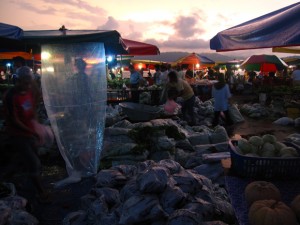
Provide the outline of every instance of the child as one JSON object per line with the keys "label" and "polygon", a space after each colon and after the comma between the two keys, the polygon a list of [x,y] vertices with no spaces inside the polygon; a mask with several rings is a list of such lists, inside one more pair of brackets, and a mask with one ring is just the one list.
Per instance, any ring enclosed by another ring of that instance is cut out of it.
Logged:
{"label": "child", "polygon": [[178,114],[178,112],[181,107],[180,105],[176,103],[176,98],[177,100],[178,93],[177,89],[173,88],[170,88],[167,92],[167,100],[165,104],[164,105],[164,110],[166,114],[170,115],[174,115]]}
{"label": "child", "polygon": [[[15,86],[8,90],[5,94],[3,103],[6,120],[6,128],[5,128],[14,151],[23,162],[30,177],[38,192],[38,198],[40,201],[47,202],[49,201],[47,192],[44,188],[41,181],[41,163],[37,153],[37,140],[40,140],[40,136],[34,128],[34,121],[36,121],[36,96],[35,85],[32,72],[30,68],[25,66],[19,68],[17,75]],[[6,174],[6,178],[10,178],[10,175],[14,175],[16,163],[9,163],[8,173]]]}

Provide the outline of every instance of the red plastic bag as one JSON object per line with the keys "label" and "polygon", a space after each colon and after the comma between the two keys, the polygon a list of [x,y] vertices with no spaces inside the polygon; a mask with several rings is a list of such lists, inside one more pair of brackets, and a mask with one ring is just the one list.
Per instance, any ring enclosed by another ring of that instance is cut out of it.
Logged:
{"label": "red plastic bag", "polygon": [[41,124],[37,121],[32,121],[33,126],[35,131],[38,135],[39,136],[39,140],[37,144],[38,146],[51,147],[54,141],[54,135],[52,130],[50,126],[48,126]]}
{"label": "red plastic bag", "polygon": [[173,115],[177,114],[179,109],[182,107],[173,100],[167,100],[164,106],[164,110],[166,114]]}

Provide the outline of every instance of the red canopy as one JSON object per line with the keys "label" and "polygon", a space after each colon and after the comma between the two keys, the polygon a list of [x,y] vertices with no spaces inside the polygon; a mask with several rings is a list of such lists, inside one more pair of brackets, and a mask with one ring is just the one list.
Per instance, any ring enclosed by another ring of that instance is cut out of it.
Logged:
{"label": "red canopy", "polygon": [[125,39],[121,38],[120,41],[124,48],[128,53],[128,55],[158,55],[160,52],[158,47],[154,45],[141,42],[133,41],[134,40]]}

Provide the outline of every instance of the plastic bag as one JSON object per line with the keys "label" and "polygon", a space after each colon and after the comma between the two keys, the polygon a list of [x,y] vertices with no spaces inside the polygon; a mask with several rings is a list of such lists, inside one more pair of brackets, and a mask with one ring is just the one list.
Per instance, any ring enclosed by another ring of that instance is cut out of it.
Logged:
{"label": "plastic bag", "polygon": [[177,114],[179,110],[182,107],[173,100],[167,100],[164,106],[164,110],[166,114],[173,115]]}
{"label": "plastic bag", "polygon": [[230,105],[228,110],[229,112],[230,117],[233,122],[236,123],[244,122],[245,120],[241,113],[240,112],[236,105]]}
{"label": "plastic bag", "polygon": [[286,117],[282,117],[273,122],[275,124],[285,126],[290,125],[294,125],[294,120],[292,118]]}
{"label": "plastic bag", "polygon": [[50,126],[47,126],[39,123],[38,121],[34,120],[32,123],[34,127],[35,132],[37,133],[39,137],[38,146],[51,147],[53,145],[54,139],[54,135],[52,130]]}

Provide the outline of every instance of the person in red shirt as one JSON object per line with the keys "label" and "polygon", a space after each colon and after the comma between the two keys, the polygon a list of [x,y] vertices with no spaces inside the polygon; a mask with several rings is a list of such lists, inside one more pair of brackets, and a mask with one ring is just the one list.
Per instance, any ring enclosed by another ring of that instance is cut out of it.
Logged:
{"label": "person in red shirt", "polygon": [[[32,72],[30,68],[25,65],[18,70],[16,82],[15,86],[8,90],[5,94],[3,100],[5,119],[5,130],[9,137],[10,143],[14,151],[22,161],[31,179],[37,190],[39,199],[45,199],[47,196],[46,192],[43,187],[41,181],[41,163],[37,154],[37,146],[39,139],[39,135],[35,130],[33,124],[37,122],[36,109],[36,96],[35,85]],[[16,166],[14,162],[11,162],[9,170],[6,177],[8,178],[16,172],[15,170]]]}

